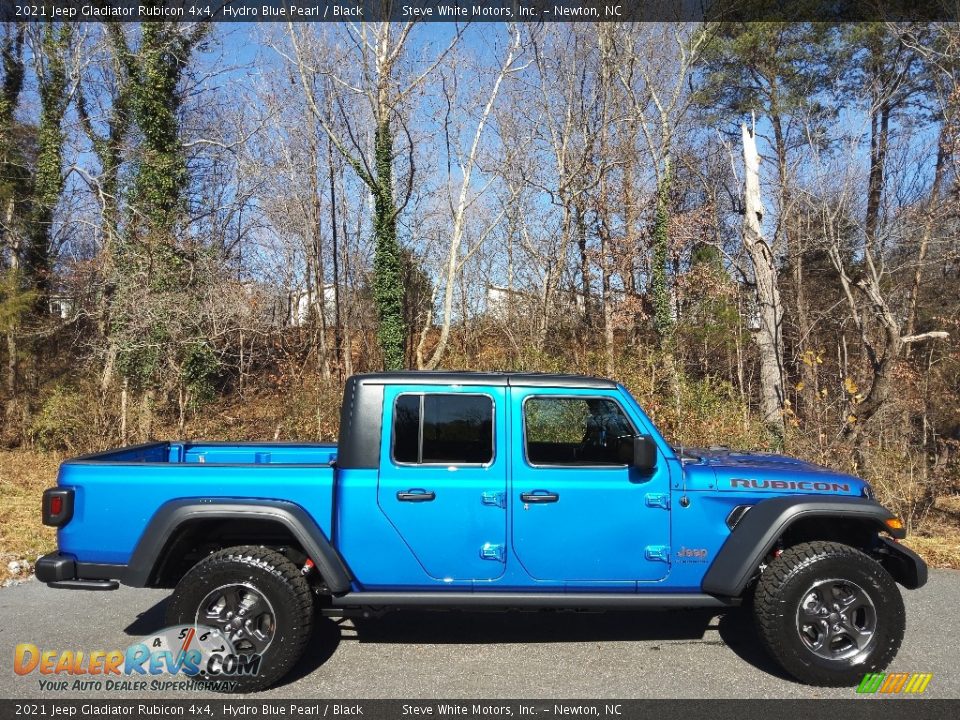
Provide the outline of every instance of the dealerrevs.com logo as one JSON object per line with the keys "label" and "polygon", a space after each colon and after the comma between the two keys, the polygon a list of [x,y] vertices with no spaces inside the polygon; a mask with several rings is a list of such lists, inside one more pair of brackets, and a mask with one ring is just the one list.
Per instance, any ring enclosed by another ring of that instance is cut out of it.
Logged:
{"label": "dealerrevs.com logo", "polygon": [[857,693],[866,694],[878,693],[883,694],[920,694],[925,691],[933,677],[932,673],[907,673],[867,673],[857,688]]}
{"label": "dealerrevs.com logo", "polygon": [[39,690],[49,692],[104,691],[111,692],[191,690],[209,690],[232,691],[238,677],[256,675],[260,670],[261,655],[254,653],[237,653],[230,641],[217,630],[201,626],[173,626],[124,649],[104,650],[46,649],[31,643],[19,643],[14,650],[14,672],[21,676],[38,676]]}

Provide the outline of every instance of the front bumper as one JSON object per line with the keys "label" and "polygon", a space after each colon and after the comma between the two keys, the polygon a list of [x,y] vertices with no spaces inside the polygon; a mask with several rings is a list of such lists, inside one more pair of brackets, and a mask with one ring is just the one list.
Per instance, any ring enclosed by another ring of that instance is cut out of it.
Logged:
{"label": "front bumper", "polygon": [[37,579],[51,587],[61,589],[114,590],[120,586],[118,580],[104,577],[95,577],[103,573],[98,567],[76,562],[75,558],[55,552],[42,557],[36,562],[35,572]]}
{"label": "front bumper", "polygon": [[888,573],[898,582],[907,589],[916,589],[926,584],[928,577],[928,569],[925,561],[908,547],[889,538],[880,536],[879,560]]}

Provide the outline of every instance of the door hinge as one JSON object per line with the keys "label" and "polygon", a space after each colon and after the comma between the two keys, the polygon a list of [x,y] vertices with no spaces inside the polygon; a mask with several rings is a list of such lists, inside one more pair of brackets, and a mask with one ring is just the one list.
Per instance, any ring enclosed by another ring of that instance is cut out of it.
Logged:
{"label": "door hinge", "polygon": [[645,500],[646,506],[654,508],[658,507],[664,509],[669,509],[669,495],[665,493],[649,493],[645,495]]}
{"label": "door hinge", "polygon": [[647,560],[665,562],[669,563],[669,558],[670,550],[669,546],[661,545],[650,545],[645,547],[645,556]]}
{"label": "door hinge", "polygon": [[490,506],[495,506],[501,508],[506,508],[506,492],[482,492],[482,504]]}
{"label": "door hinge", "polygon": [[480,555],[482,559],[501,562],[505,562],[505,550],[504,545],[499,544],[485,543],[480,549]]}

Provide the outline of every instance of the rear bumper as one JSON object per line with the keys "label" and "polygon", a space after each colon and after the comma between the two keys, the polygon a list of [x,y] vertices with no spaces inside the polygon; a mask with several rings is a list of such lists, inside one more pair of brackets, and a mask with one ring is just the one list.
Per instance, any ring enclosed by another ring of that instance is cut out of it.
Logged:
{"label": "rear bumper", "polygon": [[36,563],[35,572],[37,579],[51,587],[63,589],[114,590],[119,587],[119,581],[110,575],[118,575],[118,566],[108,566],[92,564],[78,563],[73,557],[56,553],[51,553],[40,558]]}
{"label": "rear bumper", "polygon": [[58,553],[51,553],[40,558],[36,563],[35,572],[37,579],[46,583],[57,582],[76,579],[76,565],[75,560],[71,557],[61,555]]}

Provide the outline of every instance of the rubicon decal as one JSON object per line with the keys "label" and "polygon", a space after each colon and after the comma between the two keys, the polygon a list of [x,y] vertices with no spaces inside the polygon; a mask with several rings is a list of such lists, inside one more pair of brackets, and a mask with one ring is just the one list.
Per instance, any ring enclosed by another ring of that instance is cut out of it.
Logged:
{"label": "rubicon decal", "polygon": [[40,691],[106,690],[111,691],[167,690],[198,684],[191,682],[171,683],[161,677],[184,676],[187,681],[203,681],[203,685],[215,683],[229,686],[231,677],[257,675],[261,660],[259,654],[239,654],[218,630],[201,626],[174,626],[121,650],[44,649],[33,643],[20,643],[14,648],[13,671],[18,676],[39,676]]}
{"label": "rubicon decal", "polygon": [[799,481],[763,480],[734,478],[730,480],[730,486],[734,488],[768,490],[787,490],[837,492],[848,493],[850,489],[849,484],[845,483],[818,481]]}

